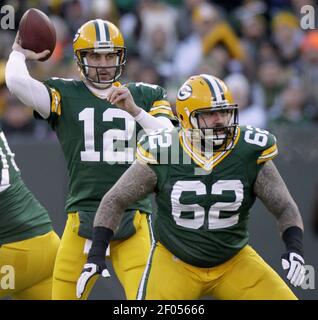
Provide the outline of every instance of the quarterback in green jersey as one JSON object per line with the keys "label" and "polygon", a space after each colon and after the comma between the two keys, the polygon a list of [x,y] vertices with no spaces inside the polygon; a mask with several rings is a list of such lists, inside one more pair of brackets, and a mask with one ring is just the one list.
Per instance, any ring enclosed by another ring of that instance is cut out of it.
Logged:
{"label": "quarterback in green jersey", "polygon": [[17,166],[5,136],[0,125],[0,299],[4,297],[10,297],[14,299],[33,300],[50,300],[52,291],[52,280],[53,268],[59,244],[59,238],[53,230],[51,221],[45,208],[38,202],[22,180],[19,168]]}
{"label": "quarterback in green jersey", "polygon": [[287,285],[278,275],[248,244],[248,224],[249,212],[257,196],[277,218],[279,230],[287,250],[282,256],[282,267],[287,270],[287,279],[296,287],[303,282],[305,272],[302,246],[303,226],[301,215],[287,188],[272,161],[278,152],[275,137],[267,131],[252,127],[238,125],[238,106],[233,103],[231,94],[225,84],[218,78],[205,74],[201,74],[188,79],[178,92],[176,111],[181,127],[146,135],[140,140],[137,150],[138,158],[103,199],[96,214],[92,247],[78,283],[78,291],[85,289],[88,270],[95,267],[96,273],[105,272],[106,266],[101,257],[126,207],[147,194],[155,192],[158,210],[154,224],[154,242],[136,299],[196,299],[208,295],[220,299],[297,299]]}
{"label": "quarterback in green jersey", "polygon": [[[76,299],[76,283],[91,244],[93,222],[96,211],[103,196],[116,182],[134,160],[137,138],[143,129],[148,132],[161,128],[171,128],[173,115],[164,89],[158,86],[144,83],[130,83],[122,86],[118,81],[127,58],[123,38],[118,28],[108,21],[97,19],[86,22],[78,31],[73,42],[74,56],[82,75],[83,81],[69,79],[53,78],[42,83],[29,76],[24,59],[39,59],[47,52],[37,53],[20,48],[18,34],[6,68],[7,87],[27,105],[32,106],[39,116],[47,120],[55,131],[62,147],[67,164],[69,177],[69,191],[66,203],[68,218],[55,264],[53,280],[53,299]],[[125,217],[111,244],[109,254],[116,273],[124,289],[128,299],[135,297],[139,282],[149,253],[151,240],[149,233],[149,216],[151,209],[149,198],[145,197],[127,207]],[[89,293],[94,281],[80,298],[85,299]]]}

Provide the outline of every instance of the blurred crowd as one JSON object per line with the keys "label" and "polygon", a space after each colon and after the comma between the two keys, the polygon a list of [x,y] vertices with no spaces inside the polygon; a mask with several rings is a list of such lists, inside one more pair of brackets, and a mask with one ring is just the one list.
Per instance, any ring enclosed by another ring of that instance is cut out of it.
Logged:
{"label": "blurred crowd", "polygon": [[[315,125],[318,121],[318,30],[304,30],[300,29],[301,9],[305,4],[317,8],[317,1],[305,0],[274,0],[268,1],[250,0],[238,1],[176,0],[37,0],[22,1],[0,1],[1,5],[9,4],[15,8],[15,24],[17,29],[21,17],[28,8],[35,7],[46,13],[54,23],[57,33],[57,45],[52,57],[45,63],[37,62],[28,64],[30,72],[35,78],[43,80],[52,76],[67,78],[79,78],[79,73],[73,58],[72,41],[77,29],[88,20],[96,18],[106,19],[116,24],[124,35],[128,57],[122,82],[144,82],[161,85],[167,90],[169,99],[174,104],[178,87],[192,74],[205,73],[212,74],[224,80],[231,90],[240,109],[239,118],[240,124],[248,124],[263,128],[269,128],[273,125],[295,124],[299,126]],[[4,70],[15,36],[16,30],[0,30],[0,117],[3,129],[9,134],[28,134],[39,139],[46,138],[50,132],[44,123],[34,120],[30,109],[23,107],[20,102],[7,91],[4,81]]]}

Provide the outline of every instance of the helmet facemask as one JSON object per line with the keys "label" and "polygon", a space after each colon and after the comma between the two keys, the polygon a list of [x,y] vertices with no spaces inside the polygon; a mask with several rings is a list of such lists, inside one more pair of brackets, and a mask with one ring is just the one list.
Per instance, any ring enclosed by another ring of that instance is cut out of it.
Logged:
{"label": "helmet facemask", "polygon": [[[76,51],[76,57],[77,63],[84,77],[91,83],[95,86],[99,88],[106,88],[119,79],[122,73],[123,68],[126,62],[126,47],[105,47],[107,48],[102,48],[94,49],[96,48],[88,49],[82,49]],[[115,53],[117,57],[116,56],[116,61],[114,65],[110,66],[99,66],[89,65],[86,56],[88,52],[101,53],[99,54]],[[105,70],[110,70],[115,69],[114,77],[109,80],[102,80],[101,76]],[[89,76],[89,68],[95,69],[97,79]]]}
{"label": "helmet facemask", "polygon": [[[198,143],[198,141],[205,151],[212,150],[217,152],[220,151],[226,151],[232,149],[234,146],[234,144],[229,143],[234,139],[236,128],[238,124],[238,106],[235,104],[230,105],[226,105],[217,107],[209,108],[205,108],[199,109],[192,111],[189,117],[192,127],[193,125],[192,139]],[[228,117],[226,124],[217,124],[210,128],[206,123],[204,115],[214,113],[212,112],[217,112],[226,113]]]}

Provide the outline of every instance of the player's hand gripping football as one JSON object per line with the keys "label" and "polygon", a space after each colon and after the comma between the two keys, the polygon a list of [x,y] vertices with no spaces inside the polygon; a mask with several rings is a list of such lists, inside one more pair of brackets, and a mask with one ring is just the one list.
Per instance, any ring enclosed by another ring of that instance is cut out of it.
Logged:
{"label": "player's hand gripping football", "polygon": [[110,277],[110,274],[108,270],[105,262],[105,258],[102,258],[98,256],[93,256],[88,258],[87,262],[84,266],[80,276],[77,282],[76,292],[77,298],[81,298],[84,292],[89,281],[92,277],[100,274],[101,276],[105,278]]}
{"label": "player's hand gripping football", "polygon": [[21,41],[19,36],[19,32],[17,32],[15,40],[12,47],[13,50],[20,52],[26,57],[26,60],[39,60],[47,56],[50,52],[49,50],[45,50],[39,53],[37,53],[31,50],[25,49],[21,47]]}
{"label": "player's hand gripping football", "polygon": [[114,86],[111,86],[108,90],[107,100],[112,104],[123,110],[128,112],[129,113],[134,117],[138,115],[141,110],[135,103],[130,91],[127,87],[123,86],[118,87]]}
{"label": "player's hand gripping football", "polygon": [[282,266],[284,270],[287,270],[287,278],[290,282],[292,285],[296,287],[301,285],[304,279],[305,275],[305,266],[304,268],[305,263],[303,258],[301,254],[294,252],[287,252],[282,255]]}

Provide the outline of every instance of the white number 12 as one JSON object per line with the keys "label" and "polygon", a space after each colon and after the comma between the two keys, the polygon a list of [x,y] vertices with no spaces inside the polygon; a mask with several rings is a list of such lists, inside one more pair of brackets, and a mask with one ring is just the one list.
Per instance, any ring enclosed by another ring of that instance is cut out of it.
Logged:
{"label": "white number 12", "polygon": [[[134,147],[127,147],[123,148],[123,151],[116,151],[114,147],[114,141],[123,141],[123,143],[132,139],[135,129],[135,122],[133,117],[126,112],[120,109],[108,108],[103,114],[103,122],[112,121],[116,118],[124,119],[125,123],[125,130],[115,129],[108,129],[103,135],[103,161],[112,162],[133,162],[134,158]],[[100,152],[95,150],[94,108],[86,108],[79,113],[79,120],[84,122],[84,141],[85,151],[81,151],[80,158],[81,156],[81,161],[100,161]]]}

